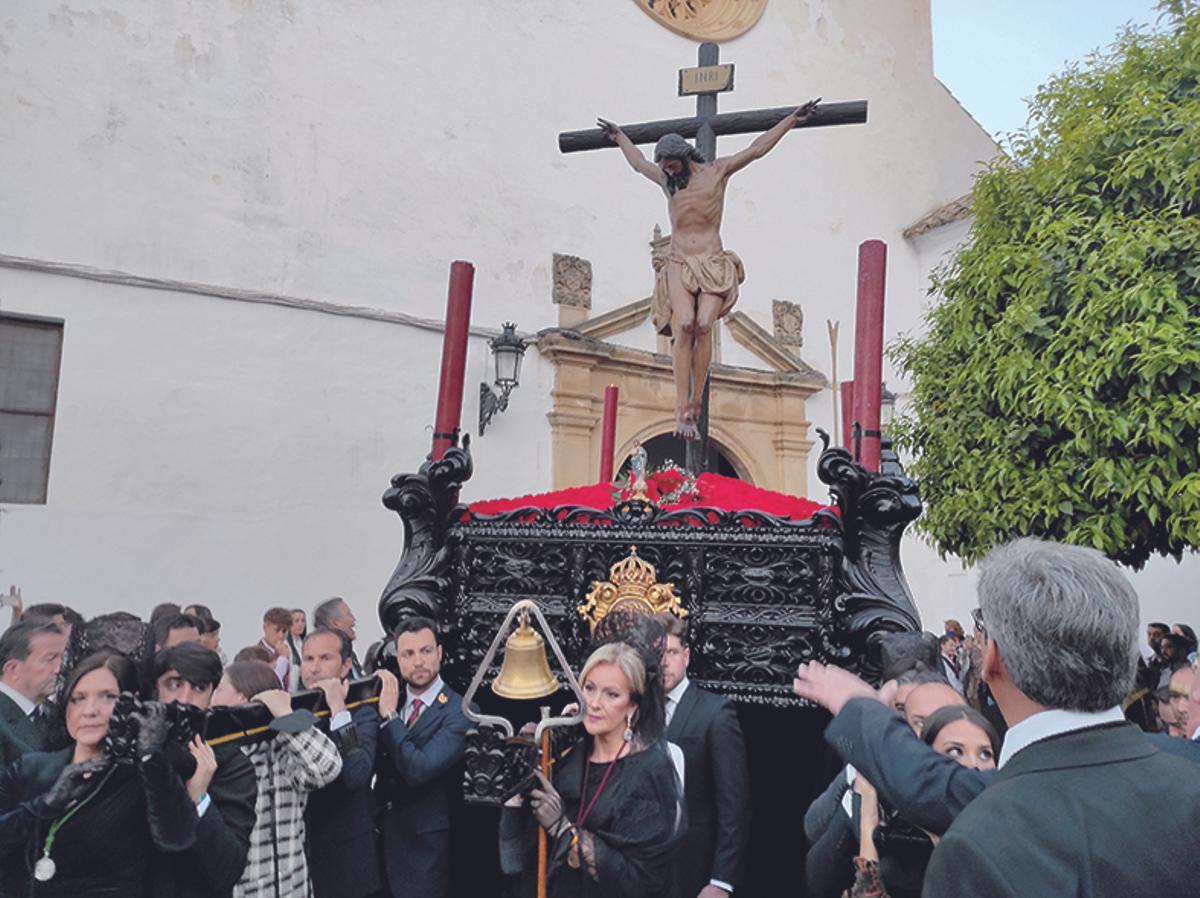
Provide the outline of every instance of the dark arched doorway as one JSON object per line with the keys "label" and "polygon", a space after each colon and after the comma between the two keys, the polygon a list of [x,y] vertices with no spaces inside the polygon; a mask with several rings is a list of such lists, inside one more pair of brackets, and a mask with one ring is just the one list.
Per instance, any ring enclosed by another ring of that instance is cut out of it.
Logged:
{"label": "dark arched doorway", "polygon": [[[656,470],[670,460],[682,467],[684,466],[685,450],[684,441],[679,437],[669,433],[663,433],[646,440],[643,445],[647,453],[648,470]],[[743,479],[731,460],[721,449],[714,440],[709,439],[708,462],[706,469],[710,472],[737,479]],[[618,482],[628,480],[629,460],[627,456],[622,462],[617,478]]]}

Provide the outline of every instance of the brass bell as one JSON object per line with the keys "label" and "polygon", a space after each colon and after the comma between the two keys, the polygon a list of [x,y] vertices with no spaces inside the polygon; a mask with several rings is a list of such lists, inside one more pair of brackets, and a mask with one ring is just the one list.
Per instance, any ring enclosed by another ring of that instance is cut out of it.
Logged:
{"label": "brass bell", "polygon": [[505,645],[505,652],[500,672],[491,687],[497,695],[511,699],[532,699],[545,697],[558,691],[560,684],[549,668],[544,638],[529,626],[527,613],[522,612],[517,630],[508,636]]}

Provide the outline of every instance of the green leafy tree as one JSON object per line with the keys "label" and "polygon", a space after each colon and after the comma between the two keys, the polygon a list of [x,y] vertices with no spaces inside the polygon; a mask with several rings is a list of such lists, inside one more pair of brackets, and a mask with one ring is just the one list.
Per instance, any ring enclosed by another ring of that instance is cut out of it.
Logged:
{"label": "green leafy tree", "polygon": [[928,509],[920,524],[940,550],[975,560],[995,544],[1028,534],[1095,547],[1121,562],[1140,568],[1153,552],[1176,557],[1200,544],[1200,5],[1194,2],[1167,3],[1158,30],[1127,29],[1110,49],[1070,68],[1037,91],[1026,129],[1011,138],[1010,155],[991,164],[975,181],[974,223],[969,241],[935,276],[932,293],[942,296],[926,315],[926,335],[899,340],[891,354],[913,381],[913,405],[895,427],[899,444],[911,452]]}

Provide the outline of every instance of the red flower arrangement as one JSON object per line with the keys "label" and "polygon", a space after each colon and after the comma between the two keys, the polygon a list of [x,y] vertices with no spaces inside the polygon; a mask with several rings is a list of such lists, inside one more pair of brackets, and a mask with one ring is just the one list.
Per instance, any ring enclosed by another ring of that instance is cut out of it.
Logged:
{"label": "red flower arrangement", "polygon": [[[674,464],[647,475],[647,498],[654,504],[668,510],[698,506],[709,506],[730,511],[755,510],[797,521],[810,518],[816,511],[830,507],[813,501],[757,487],[740,480],[710,473],[694,478]],[[549,493],[521,496],[516,498],[484,500],[472,503],[461,519],[467,520],[476,515],[485,516],[523,508],[536,509],[549,509],[561,506],[578,506],[603,509],[632,497],[632,491],[626,486],[614,491],[613,483],[598,483]]]}
{"label": "red flower arrangement", "polygon": [[[669,506],[681,503],[697,504],[701,498],[696,479],[690,472],[668,459],[659,469],[647,473],[645,497],[656,505]],[[614,490],[612,496],[614,503],[637,497],[633,484],[633,476],[630,472],[629,483]]]}

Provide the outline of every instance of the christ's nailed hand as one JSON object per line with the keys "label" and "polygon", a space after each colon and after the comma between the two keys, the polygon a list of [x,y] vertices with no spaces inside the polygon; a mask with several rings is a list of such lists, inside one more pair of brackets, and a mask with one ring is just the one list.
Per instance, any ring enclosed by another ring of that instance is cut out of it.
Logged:
{"label": "christ's nailed hand", "polygon": [[606,135],[611,141],[616,142],[620,129],[616,124],[608,120],[598,117],[597,123],[600,128],[605,131]]}
{"label": "christ's nailed hand", "polygon": [[797,108],[793,114],[798,122],[803,122],[808,120],[816,110],[820,103],[822,98],[815,98]]}

